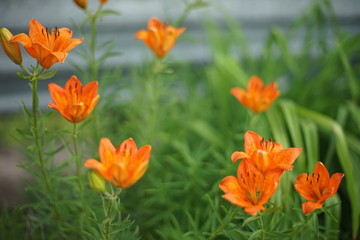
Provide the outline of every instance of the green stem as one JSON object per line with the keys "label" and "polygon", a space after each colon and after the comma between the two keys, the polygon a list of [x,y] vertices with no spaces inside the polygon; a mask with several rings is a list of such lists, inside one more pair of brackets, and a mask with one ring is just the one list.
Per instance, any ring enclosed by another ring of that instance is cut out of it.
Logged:
{"label": "green stem", "polygon": [[307,225],[310,220],[311,220],[314,215],[317,215],[313,212],[311,212],[310,215],[306,216],[304,221],[293,230],[292,233],[296,235],[303,227]]}
{"label": "green stem", "polygon": [[76,172],[78,180],[79,188],[79,189],[82,193],[83,188],[82,184],[81,171],[81,164],[78,151],[78,140],[77,142],[78,136],[78,131],[77,124],[78,123],[74,122],[73,135],[74,153],[74,158],[76,166]]}
{"label": "green stem", "polygon": [[38,119],[39,111],[38,113],[39,104],[37,90],[38,83],[38,79],[37,76],[39,75],[32,74],[33,76],[31,80],[32,86],[32,121],[32,132],[36,147],[36,152],[38,156],[40,169],[46,188],[51,199],[54,210],[55,215],[57,219],[61,219],[60,212],[56,203],[52,188],[50,184],[49,178],[45,168],[46,168],[45,164],[45,160],[43,154],[43,150],[42,146],[40,142],[40,138],[38,124]]}
{"label": "green stem", "polygon": [[85,9],[85,13],[86,13],[88,17],[84,20],[83,25],[83,26],[87,23],[87,19],[90,19],[90,31],[91,35],[90,38],[90,42],[88,43],[89,51],[89,65],[91,73],[91,77],[90,81],[96,81],[98,77],[98,67],[96,61],[96,53],[97,33],[97,20],[103,4],[99,4],[99,6],[95,13],[94,13],[88,9]]}
{"label": "green stem", "polygon": [[186,18],[190,13],[190,12],[192,9],[192,7],[188,5],[177,20],[175,24],[176,27],[178,27],[182,25]]}
{"label": "green stem", "polygon": [[96,55],[97,29],[97,22],[98,12],[100,11],[101,7],[101,5],[94,14],[90,14],[91,20],[91,32],[90,49],[90,64],[91,74],[92,81],[96,81],[98,77],[98,68],[96,59]]}
{"label": "green stem", "polygon": [[33,72],[32,74],[26,67],[21,64],[20,65],[20,66],[29,76],[33,76]]}
{"label": "green stem", "polygon": [[253,112],[250,110],[248,110],[250,117],[249,124],[249,128],[251,131],[255,131],[255,132],[259,130],[257,127],[258,125],[259,116],[257,115],[260,115]]}
{"label": "green stem", "polygon": [[110,233],[111,220],[110,217],[111,212],[114,199],[110,199],[110,202],[107,209],[106,214],[105,232],[105,240],[111,240]]}
{"label": "green stem", "polygon": [[[100,11],[102,7],[102,4],[99,4],[99,6],[95,13],[87,12],[89,18],[91,19],[90,24],[91,34],[89,46],[90,55],[89,58],[89,65],[91,73],[91,75],[89,81],[96,81],[98,80],[99,72],[99,67],[97,63],[96,55],[97,35],[97,21],[99,14]],[[95,111],[93,119],[95,127],[93,132],[94,136],[95,139],[99,139],[99,128],[98,115]]]}
{"label": "green stem", "polygon": [[240,208],[237,207],[230,216],[228,220],[226,221],[213,232],[211,234],[207,239],[207,240],[211,240],[218,236],[223,230],[226,226],[232,222],[235,217],[235,216]]}
{"label": "green stem", "polygon": [[154,139],[154,137],[156,130],[156,125],[159,103],[158,105],[160,94],[160,88],[161,84],[159,84],[160,79],[160,75],[162,71],[163,67],[161,59],[156,59],[155,63],[154,64],[150,78],[150,81],[148,81],[148,85],[147,90],[148,88],[150,92],[149,94],[150,100],[149,98],[150,105],[149,112],[149,116],[147,124],[147,128],[146,140],[148,143],[152,143]]}
{"label": "green stem", "polygon": [[203,6],[206,6],[206,3],[201,0],[197,0],[192,3],[187,2],[186,5],[185,9],[183,10],[181,15],[180,16],[176,21],[175,26],[181,26],[187,17],[191,12],[193,10],[197,8],[199,8],[200,4],[203,4]]}
{"label": "green stem", "polygon": [[261,230],[261,238],[259,239],[264,240],[265,238],[265,229],[264,228],[263,219],[261,215],[259,217],[259,223]]}
{"label": "green stem", "polygon": [[111,213],[114,207],[116,211],[118,208],[117,204],[118,204],[117,200],[122,189],[119,189],[115,192],[117,193],[112,193],[112,194],[106,197],[106,199],[110,201],[110,202],[106,210],[105,209],[105,205],[104,205],[106,224],[105,222],[104,230],[105,240],[111,240],[111,226],[112,224]]}

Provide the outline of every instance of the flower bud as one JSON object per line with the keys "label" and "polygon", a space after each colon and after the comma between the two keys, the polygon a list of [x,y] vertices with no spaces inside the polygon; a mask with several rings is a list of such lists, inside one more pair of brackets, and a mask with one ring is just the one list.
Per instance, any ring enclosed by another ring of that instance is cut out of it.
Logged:
{"label": "flower bud", "polygon": [[19,45],[17,42],[12,42],[10,41],[13,36],[10,31],[6,28],[1,28],[0,31],[0,39],[2,47],[4,51],[7,55],[14,63],[18,65],[22,63],[22,57]]}
{"label": "flower bud", "polygon": [[102,4],[102,5],[107,3],[109,1],[107,0],[99,0],[100,4]]}
{"label": "flower bud", "polygon": [[105,180],[102,176],[101,174],[100,174],[96,171],[91,171],[88,176],[89,182],[90,187],[96,191],[102,193],[106,192]]}
{"label": "flower bud", "polygon": [[80,8],[85,9],[86,9],[88,4],[88,0],[73,0]]}

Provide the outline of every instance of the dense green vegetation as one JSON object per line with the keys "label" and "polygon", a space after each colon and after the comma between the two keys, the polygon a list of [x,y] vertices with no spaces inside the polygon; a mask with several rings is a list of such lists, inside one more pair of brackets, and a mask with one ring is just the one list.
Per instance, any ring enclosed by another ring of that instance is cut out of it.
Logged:
{"label": "dense green vegetation", "polygon": [[[351,239],[358,235],[360,211],[360,189],[357,181],[360,177],[360,109],[358,104],[360,99],[359,83],[360,73],[360,35],[349,33],[339,27],[331,5],[328,1],[316,1],[303,14],[294,20],[289,29],[283,30],[275,26],[270,29],[259,55],[253,56],[249,50],[249,43],[240,25],[230,16],[224,15],[226,26],[221,28],[212,19],[204,19],[202,23],[206,31],[208,48],[212,57],[205,63],[173,62],[170,56],[161,61],[142,62],[135,66],[103,67],[99,73],[99,88],[100,102],[93,114],[79,126],[80,159],[98,158],[98,145],[101,137],[108,137],[116,145],[131,136],[139,146],[147,144],[152,146],[150,165],[142,179],[132,187],[122,191],[120,195],[120,208],[111,219],[121,218],[113,223],[114,239],[260,239]],[[71,155],[62,157],[72,150],[71,136],[72,126],[57,113],[45,111],[41,119],[49,173],[57,202],[62,212],[63,222],[55,218],[51,209],[51,199],[43,198],[44,188],[40,175],[25,161],[20,165],[31,172],[39,185],[34,186],[32,180],[28,180],[27,195],[28,206],[17,206],[9,211],[5,204],[0,217],[0,239],[51,239],[100,239],[98,228],[107,223],[103,215],[102,204],[106,204],[100,195],[87,187],[81,198],[74,194],[77,184],[71,173],[72,165]],[[295,162],[293,171],[284,173],[278,190],[266,205],[267,210],[262,213],[263,230],[259,224],[259,216],[251,217],[240,208],[224,200],[218,185],[225,176],[236,175],[237,164],[231,162],[230,155],[236,151],[244,151],[243,135],[248,130],[256,132],[267,139],[271,137],[286,147],[303,147],[303,152]],[[302,199],[293,187],[296,176],[304,172],[312,172],[317,161],[324,162],[330,173],[343,172],[345,176],[337,194],[327,201],[323,210],[317,210],[317,217],[304,217],[301,208]],[[259,75],[265,83],[276,81],[282,94],[266,112],[255,115],[239,103],[228,91],[234,86],[245,88],[251,75]],[[18,149],[26,149],[31,143],[31,139],[27,138],[26,122],[13,124],[14,118],[4,118],[1,125],[2,136],[13,135],[23,146]],[[86,69],[76,68],[79,79],[91,79]],[[300,48],[293,51],[290,45],[295,39],[301,42]],[[60,158],[62,164],[52,164],[54,158]],[[2,141],[9,142],[14,141],[5,137]]]}

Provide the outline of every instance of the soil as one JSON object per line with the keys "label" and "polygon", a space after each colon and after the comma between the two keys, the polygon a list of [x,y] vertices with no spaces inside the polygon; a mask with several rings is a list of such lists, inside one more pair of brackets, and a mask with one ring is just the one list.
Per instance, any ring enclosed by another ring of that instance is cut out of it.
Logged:
{"label": "soil", "polygon": [[25,202],[24,193],[25,179],[29,177],[29,174],[23,169],[16,165],[24,160],[24,156],[16,150],[0,146],[0,207],[5,203],[5,200],[10,208]]}

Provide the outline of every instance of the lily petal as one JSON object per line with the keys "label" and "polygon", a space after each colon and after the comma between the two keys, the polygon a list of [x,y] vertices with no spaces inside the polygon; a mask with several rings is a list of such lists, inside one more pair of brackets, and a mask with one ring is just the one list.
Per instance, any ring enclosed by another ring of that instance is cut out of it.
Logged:
{"label": "lily petal", "polygon": [[184,32],[186,28],[182,27],[183,28],[176,28],[168,25],[162,22],[156,18],[151,18],[148,22],[148,29],[139,31],[135,34],[135,38],[141,39],[147,47],[151,49],[158,58],[163,58],[173,47],[178,37]]}
{"label": "lily petal", "polygon": [[235,88],[231,89],[230,93],[234,95],[241,104],[250,109],[255,113],[259,113],[264,111],[268,109],[271,105],[274,100],[280,95],[280,91],[278,91],[276,87],[277,87],[276,83],[271,83],[265,87],[261,79],[257,76],[252,76],[249,81],[247,86],[247,90],[239,88]]}
{"label": "lily petal", "polygon": [[314,181],[317,183],[315,187],[319,189],[320,194],[323,193],[328,186],[330,178],[329,172],[328,171],[326,167],[321,162],[317,162],[314,169],[313,175],[317,181]]}
{"label": "lily petal", "polygon": [[116,163],[116,149],[108,138],[102,138],[100,142],[99,150],[99,154],[101,162],[106,166],[112,165],[115,161]]}
{"label": "lily petal", "polygon": [[331,197],[337,192],[340,185],[341,181],[344,176],[344,174],[340,173],[334,173],[331,177],[328,184],[326,191],[323,195],[323,196],[317,201],[321,203],[323,202],[327,199]]}
{"label": "lily petal", "polygon": [[249,206],[244,208],[244,211],[253,216],[255,216],[261,211],[265,210],[265,206],[264,208],[263,205],[252,205],[254,206]]}
{"label": "lily petal", "polygon": [[232,163],[233,162],[235,163],[237,160],[242,159],[246,159],[250,157],[249,155],[243,152],[234,152],[231,156]]}
{"label": "lily petal", "polygon": [[245,192],[241,189],[237,178],[232,176],[228,176],[223,179],[219,185],[219,187],[225,194],[221,196],[233,204],[238,206],[241,207],[246,207],[251,205],[248,198],[245,194],[241,194]]}
{"label": "lily petal", "polygon": [[91,82],[83,87],[83,84],[78,80],[76,76],[72,76],[65,85],[65,88],[61,88],[61,87],[53,83],[49,84],[48,86],[51,97],[55,103],[49,103],[49,107],[53,108],[60,112],[61,115],[71,122],[81,122],[89,116],[97,104],[99,100],[99,95],[97,95],[98,89],[98,82]]}
{"label": "lily petal", "polygon": [[72,33],[71,29],[64,28],[48,30],[48,29],[43,27],[36,19],[29,20],[29,35],[22,33],[15,36],[12,39],[13,42],[17,42],[22,44],[29,55],[37,60],[37,61],[43,68],[48,69],[53,65],[58,62],[63,63],[68,55],[68,52],[81,43],[84,39],[71,39]]}
{"label": "lily petal", "polygon": [[309,175],[307,173],[303,173],[299,175],[295,181],[295,188],[298,193],[305,199],[309,201],[317,201],[317,199],[316,195],[312,189],[312,187],[308,179],[309,179]]}
{"label": "lily petal", "polygon": [[278,165],[278,167],[283,169],[286,170],[290,170],[294,167],[292,165],[302,152],[302,148],[288,148],[280,151],[275,155],[274,160]]}
{"label": "lily petal", "polygon": [[322,208],[323,205],[319,203],[313,202],[307,201],[309,202],[306,202],[302,203],[302,209],[304,213],[304,215],[308,215],[308,214],[316,209],[318,209]]}
{"label": "lily petal", "polygon": [[130,138],[124,141],[116,148],[113,145],[108,138],[102,138],[100,142],[99,151],[101,162],[95,162],[91,159],[86,162],[85,166],[90,167],[96,168],[105,178],[115,186],[121,188],[128,188],[134,184],[143,176],[146,171],[148,167],[150,157],[151,145],[146,145],[142,147],[138,150],[136,144],[133,139]]}
{"label": "lily petal", "polygon": [[256,133],[251,131],[247,131],[244,136],[244,149],[246,153],[250,154],[258,149],[260,149],[261,148],[260,143],[263,139],[261,136]]}
{"label": "lily petal", "polygon": [[318,162],[315,167],[313,174],[311,175],[304,173],[298,176],[295,182],[295,188],[298,193],[309,202],[303,203],[303,210],[305,215],[306,215],[315,209],[322,207],[322,203],[332,196],[336,193],[339,187],[341,181],[345,174],[340,173],[336,173],[332,175],[330,180],[328,171],[324,165],[320,162]]}

